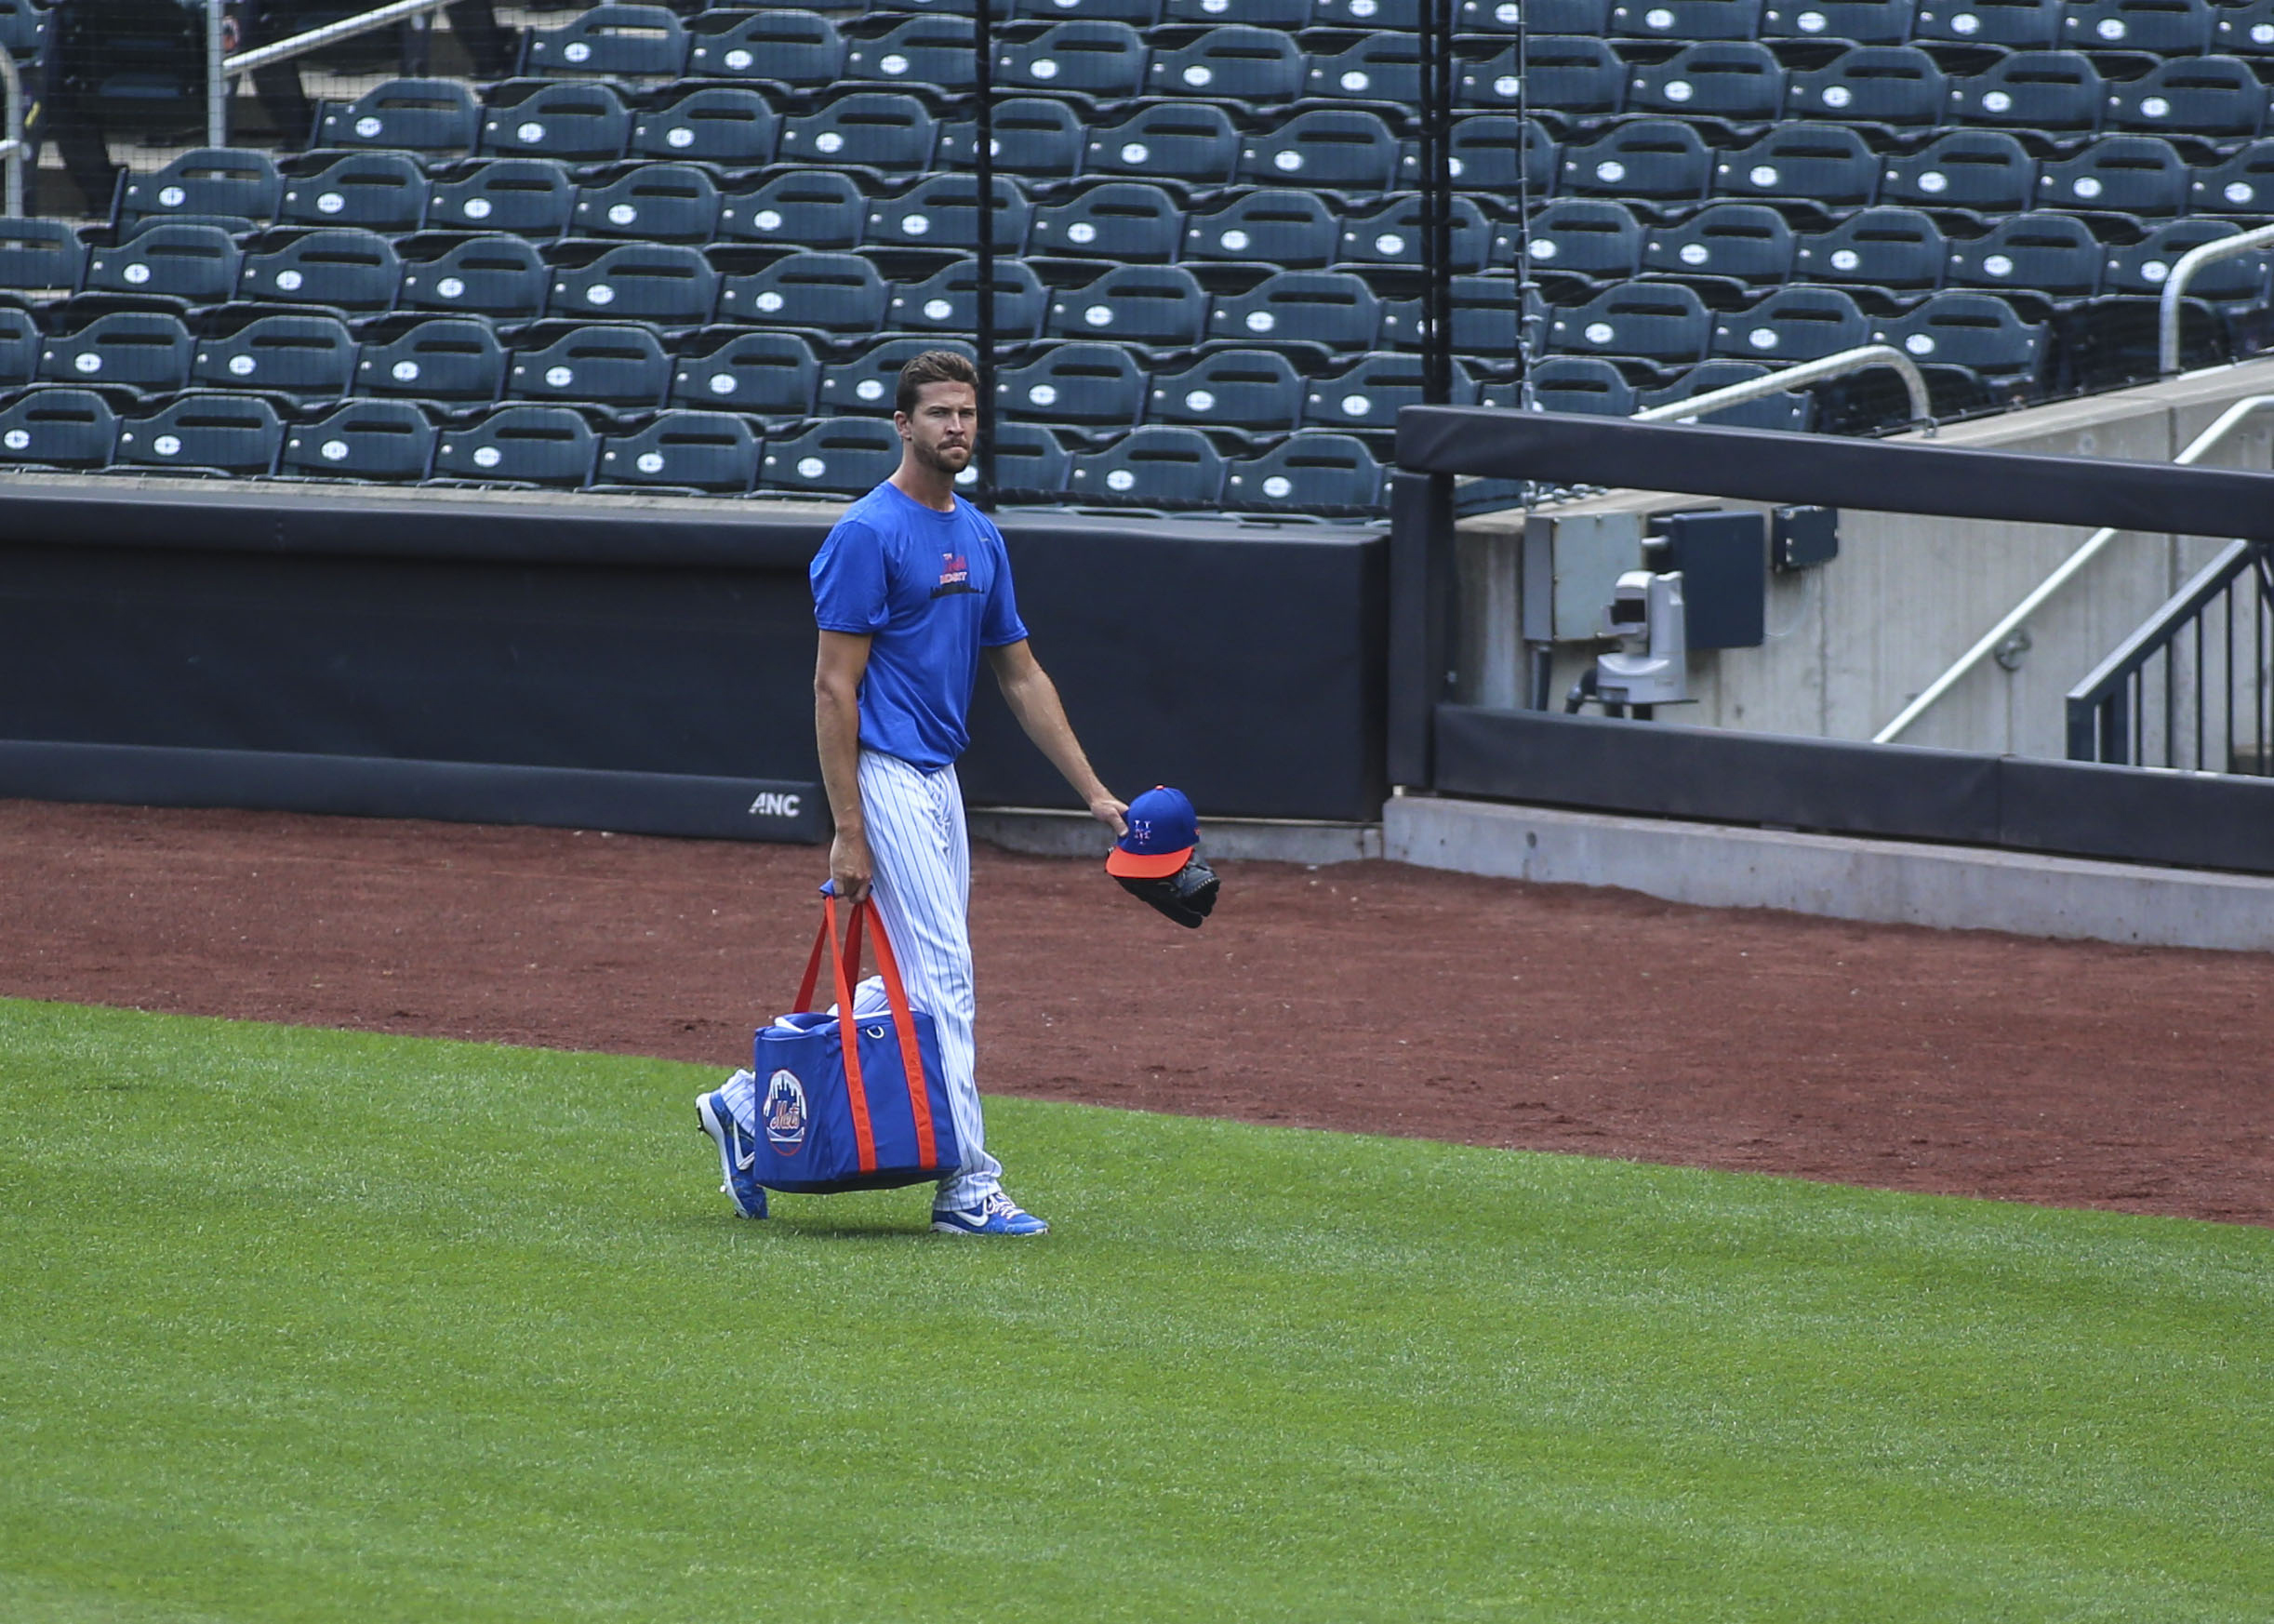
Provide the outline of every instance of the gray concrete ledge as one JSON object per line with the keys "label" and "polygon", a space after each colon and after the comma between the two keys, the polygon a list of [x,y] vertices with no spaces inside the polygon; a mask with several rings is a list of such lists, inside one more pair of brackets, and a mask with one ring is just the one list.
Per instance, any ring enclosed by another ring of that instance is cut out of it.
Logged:
{"label": "gray concrete ledge", "polygon": [[2134,944],[2260,952],[2274,951],[2274,878],[2152,868],[2058,857],[1682,822],[1424,796],[1401,796],[1387,803],[1383,831],[1385,856],[1419,866],[1545,883],[1612,886],[1702,906],[1779,909],[1829,917]]}
{"label": "gray concrete ledge", "polygon": [[[1384,854],[1382,825],[1204,817],[1200,820],[1201,849],[1208,858],[1287,861],[1319,865],[1381,858]],[[1084,813],[1052,809],[1009,808],[971,808],[967,815],[970,836],[1012,851],[1043,856],[1092,857],[1101,862],[1111,845],[1110,832]]]}

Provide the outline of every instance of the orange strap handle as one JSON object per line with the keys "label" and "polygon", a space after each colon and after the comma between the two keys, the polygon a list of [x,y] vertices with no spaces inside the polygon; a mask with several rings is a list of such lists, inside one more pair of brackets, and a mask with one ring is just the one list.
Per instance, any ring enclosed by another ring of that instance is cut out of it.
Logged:
{"label": "orange strap handle", "polygon": [[876,1165],[872,1126],[858,1052],[858,1024],[853,1012],[864,924],[873,919],[876,955],[900,1050],[920,1156],[924,1166],[937,1164],[938,1144],[917,1033],[898,967],[881,917],[871,898],[853,906],[843,944],[838,939],[834,895],[825,896],[823,917],[795,1003],[798,1012],[811,1011],[825,949],[831,962],[839,1015],[839,1029],[861,1172],[873,1172]]}

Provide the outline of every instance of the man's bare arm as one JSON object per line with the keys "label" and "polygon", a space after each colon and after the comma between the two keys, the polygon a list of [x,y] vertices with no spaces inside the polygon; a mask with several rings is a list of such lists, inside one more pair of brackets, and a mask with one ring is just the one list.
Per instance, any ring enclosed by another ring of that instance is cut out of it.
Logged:
{"label": "man's bare arm", "polygon": [[1029,642],[1023,640],[986,651],[1003,695],[1020,725],[1082,798],[1094,817],[1112,827],[1117,836],[1126,832],[1125,804],[1110,794],[1094,771],[1067,718],[1054,683],[1033,657]]}
{"label": "man's bare arm", "polygon": [[866,896],[874,868],[867,838],[858,779],[859,720],[858,693],[871,655],[871,636],[820,631],[815,682],[815,726],[823,780],[835,828],[831,856],[831,874],[838,895],[852,902]]}

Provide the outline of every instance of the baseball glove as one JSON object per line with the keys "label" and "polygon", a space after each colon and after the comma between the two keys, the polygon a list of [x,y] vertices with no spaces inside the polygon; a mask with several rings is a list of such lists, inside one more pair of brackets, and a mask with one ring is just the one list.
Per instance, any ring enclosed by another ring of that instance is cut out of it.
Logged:
{"label": "baseball glove", "polygon": [[1124,888],[1177,924],[1191,928],[1198,928],[1214,909],[1221,883],[1210,865],[1195,851],[1178,872],[1156,878],[1113,876]]}

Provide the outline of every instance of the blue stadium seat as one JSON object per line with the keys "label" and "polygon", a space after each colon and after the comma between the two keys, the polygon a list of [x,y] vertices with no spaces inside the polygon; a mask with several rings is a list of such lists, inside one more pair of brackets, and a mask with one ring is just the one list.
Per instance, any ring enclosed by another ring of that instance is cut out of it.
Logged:
{"label": "blue stadium seat", "polygon": [[2033,206],[2036,194],[2036,164],[2014,135],[1991,130],[1955,130],[1942,135],[1919,153],[1883,159],[1880,197],[1886,202],[1938,208],[1965,208],[1989,212],[2016,212]]}
{"label": "blue stadium seat", "polygon": [[1519,33],[1528,20],[1529,28],[1537,33],[1557,35],[1601,34],[1609,28],[1611,0],[1535,0],[1521,8],[1514,0],[1461,0],[1456,14],[1456,33],[1484,34]]}
{"label": "blue stadium seat", "polygon": [[[996,105],[993,116],[995,163],[998,172],[1031,179],[1060,180],[1074,177],[1080,170],[1088,134],[1077,111],[1067,102],[1031,97],[1004,99]],[[938,136],[938,166],[945,170],[969,170],[974,163],[975,121],[962,121],[941,125]]]}
{"label": "blue stadium seat", "polygon": [[335,316],[308,313],[280,313],[258,317],[228,334],[200,338],[195,345],[191,378],[193,388],[253,390],[309,398],[338,398],[351,393],[355,375],[358,346],[344,323]]}
{"label": "blue stadium seat", "polygon": [[1134,425],[1145,407],[1149,384],[1144,370],[1123,345],[1096,342],[1071,342],[1048,346],[1020,366],[998,369],[996,382],[998,408],[1004,416],[1023,420],[1109,427]]}
{"label": "blue stadium seat", "polygon": [[1903,290],[1933,289],[1940,285],[1947,255],[1944,234],[1932,217],[1916,209],[1882,206],[1858,211],[1829,231],[1802,237],[1795,249],[1794,273],[1804,280]]}
{"label": "blue stadium seat", "polygon": [[146,218],[182,215],[231,216],[260,222],[274,218],[283,188],[275,166],[266,152],[231,148],[195,148],[147,174],[126,174],[117,198],[117,220],[123,225]]}
{"label": "blue stadium seat", "polygon": [[1309,432],[1294,434],[1257,458],[1235,460],[1229,465],[1222,493],[1223,506],[1233,511],[1370,513],[1381,509],[1383,470],[1364,442],[1347,434]]}
{"label": "blue stadium seat", "polygon": [[901,444],[892,422],[881,418],[849,417],[823,420],[792,436],[769,438],[764,449],[761,465],[761,486],[771,491],[814,491],[839,494],[864,494],[893,474],[901,460]]}
{"label": "blue stadium seat", "polygon": [[859,245],[865,232],[868,203],[854,179],[840,170],[807,169],[776,175],[751,192],[728,194],[723,198],[716,235],[722,240],[776,243],[813,249],[848,249]]}
{"label": "blue stadium seat", "polygon": [[388,325],[386,332],[368,334],[356,366],[357,394],[405,397],[453,403],[491,404],[503,391],[508,353],[489,323],[475,317],[434,317]]}
{"label": "blue stadium seat", "polygon": [[1619,126],[1591,142],[1566,146],[1562,158],[1562,189],[1565,193],[1670,201],[1704,197],[1713,174],[1714,157],[1694,126],[1675,120],[1648,117]]}
{"label": "blue stadium seat", "polygon": [[[1196,25],[1219,25],[1234,20],[1246,25],[1273,30],[1293,31],[1310,26],[1313,15],[1313,0],[1164,0],[1159,20],[1164,23]],[[1231,17],[1235,6],[1240,14],[1236,20]]]}
{"label": "blue stadium seat", "polygon": [[[2159,296],[2174,264],[2187,252],[2205,243],[2238,234],[2241,228],[2231,221],[2213,219],[2192,219],[2162,222],[2136,243],[2104,248],[2103,290],[2113,295]],[[2267,270],[2263,257],[2247,254],[2206,265],[2194,275],[2188,286],[2188,297],[2211,301],[2254,300],[2264,298]]]}
{"label": "blue stadium seat", "polygon": [[634,115],[629,151],[634,157],[676,159],[736,168],[759,166],[772,162],[776,156],[782,121],[759,91],[739,86],[706,86],[687,90],[669,102]]}
{"label": "blue stadium seat", "polygon": [[[1813,412],[1813,398],[1807,392],[1789,392],[1725,407],[1696,419],[1685,419],[1676,420],[1706,422],[1717,426],[1767,429],[1796,433],[1807,431]],[[1680,402],[1764,376],[1772,369],[1761,363],[1715,359],[1690,369],[1669,386],[1642,393],[1637,400],[1637,409],[1648,409]]]}
{"label": "blue stadium seat", "polygon": [[1297,424],[1303,408],[1304,382],[1283,353],[1259,349],[1228,349],[1212,352],[1183,370],[1156,374],[1150,382],[1146,417],[1149,421],[1230,429],[1252,433],[1288,432]]}
{"label": "blue stadium seat", "polygon": [[2024,322],[2006,300],[1987,293],[1948,290],[1935,295],[1906,314],[1881,322],[1875,339],[1896,344],[1919,361],[1961,366],[1982,375],[2033,378],[2042,360],[2045,333],[2042,324]]}
{"label": "blue stadium seat", "polygon": [[719,275],[698,250],[689,246],[661,244],[627,244],[612,247],[583,266],[555,268],[547,309],[556,316],[602,316],[651,322],[669,326],[697,326],[711,320],[719,300]]}
{"label": "blue stadium seat", "polygon": [[1377,30],[1413,33],[1420,28],[1421,0],[1314,0],[1311,26],[1321,29],[1350,30]]}
{"label": "blue stadium seat", "polygon": [[1720,313],[1714,321],[1709,354],[1788,363],[1810,361],[1870,343],[1873,327],[1849,293],[1838,288],[1794,286],[1774,290],[1746,310]]}
{"label": "blue stadium seat", "polygon": [[265,474],[274,470],[285,434],[274,407],[259,396],[191,393],[175,398],[151,415],[120,422],[112,466],[224,473],[235,475]]}
{"label": "blue stadium seat", "polygon": [[1948,80],[1940,66],[1925,51],[1911,46],[1857,46],[1819,68],[1794,71],[1789,82],[1786,105],[1791,116],[1844,123],[1867,123],[1896,127],[1933,126],[1942,121],[1949,95]]}
{"label": "blue stadium seat", "polygon": [[[995,476],[998,493],[1028,499],[1057,498],[1064,492],[1071,472],[1071,457],[1050,429],[1039,424],[999,422],[994,427]],[[976,464],[956,476],[958,486],[976,486],[978,478]]]}
{"label": "blue stadium seat", "polygon": [[29,64],[39,58],[48,34],[49,17],[47,9],[32,0],[7,0],[0,7],[0,47],[22,64]]}
{"label": "blue stadium seat", "polygon": [[1769,0],[1762,14],[1760,34],[1762,39],[1812,39],[1842,40],[1867,46],[1902,45],[1911,37],[1916,0]]}
{"label": "blue stadium seat", "polygon": [[109,464],[118,433],[115,413],[104,396],[86,389],[46,388],[25,392],[0,409],[0,461],[10,465],[58,468],[100,468]]}
{"label": "blue stadium seat", "polygon": [[2196,169],[2188,188],[2193,211],[2202,213],[2253,215],[2274,215],[2274,137],[2250,142],[2223,162]]}
{"label": "blue stadium seat", "polygon": [[2215,11],[2214,40],[2217,52],[2243,56],[2274,54],[2274,0],[2249,0],[2243,5],[2220,5]]}
{"label": "blue stadium seat", "polygon": [[608,486],[690,489],[717,494],[738,494],[751,488],[759,471],[761,446],[745,419],[719,411],[670,410],[661,412],[635,433],[604,440],[593,488]]}
{"label": "blue stadium seat", "polygon": [[186,386],[193,356],[193,339],[180,319],[170,313],[144,311],[118,311],[98,316],[73,333],[53,336],[43,348],[38,375],[44,379],[105,387],[119,386],[151,393],[171,393]]}
{"label": "blue stadium seat", "polygon": [[1914,39],[1997,46],[2018,50],[2055,49],[2060,44],[2063,0],[1922,0],[1913,25]]}
{"label": "blue stadium seat", "polygon": [[1361,277],[1348,273],[1282,270],[1244,293],[1216,298],[1207,330],[1211,339],[1242,346],[1317,345],[1333,352],[1363,352],[1376,348],[1382,332],[1382,302]]}
{"label": "blue stadium seat", "polygon": [[566,231],[573,210],[577,187],[565,167],[554,160],[536,158],[499,158],[475,161],[437,178],[429,205],[428,222],[432,230],[508,232],[530,237],[552,237]]}
{"label": "blue stadium seat", "polygon": [[926,86],[950,94],[967,94],[976,85],[975,28],[969,18],[952,15],[914,16],[891,27],[881,35],[848,39],[844,69],[845,81]]}
{"label": "blue stadium seat", "polygon": [[2186,211],[2192,172],[2171,142],[2153,136],[2112,135],[2099,138],[2072,158],[2045,161],[2039,176],[2039,198],[2045,206],[2114,211],[2144,216],[2169,216]]}
{"label": "blue stadium seat", "polygon": [[1695,289],[1682,284],[1637,281],[1608,290],[1578,308],[1553,311],[1549,327],[1549,345],[1558,353],[1623,356],[1667,364],[1695,362],[1703,356],[1712,335],[1712,318]]}
{"label": "blue stadium seat", "polygon": [[[871,246],[898,245],[946,249],[976,249],[977,245],[978,193],[976,176],[941,174],[925,179],[898,195],[873,199],[870,202],[866,239]],[[1034,210],[1016,178],[998,175],[993,178],[992,232],[995,252],[1010,258],[1025,251]]]}
{"label": "blue stadium seat", "polygon": [[1419,41],[1416,34],[1381,31],[1366,34],[1341,51],[1309,57],[1305,70],[1305,94],[1315,98],[1390,102],[1403,108],[1415,105],[1419,100]]}
{"label": "blue stadium seat", "polygon": [[860,91],[843,95],[815,113],[787,119],[781,129],[778,152],[781,162],[864,168],[884,176],[915,176],[929,167],[937,132],[936,120],[921,101],[909,95],[877,91]]}
{"label": "blue stadium seat", "polygon": [[2214,7],[2206,0],[2069,0],[2064,10],[2063,41],[2081,50],[2120,50],[2188,56],[2202,55],[2214,49]]}
{"label": "blue stadium seat", "polygon": [[1066,492],[1071,500],[1177,509],[1214,508],[1220,502],[1226,473],[1225,460],[1203,431],[1187,427],[1152,426],[1135,429],[1104,450],[1075,456]]}
{"label": "blue stadium seat", "polygon": [[340,406],[313,421],[289,429],[277,469],[286,475],[377,482],[417,482],[429,473],[437,439],[436,429],[418,406],[405,400],[357,400]]}
{"label": "blue stadium seat", "polygon": [[722,204],[715,183],[708,171],[691,163],[643,163],[607,172],[579,188],[571,219],[578,234],[602,238],[630,238],[678,243],[708,243],[717,229]]}
{"label": "blue stadium seat", "polygon": [[[1185,242],[1184,217],[1177,201],[1161,188],[1137,181],[1110,181],[1091,186],[1064,201],[1035,209],[1029,240],[1035,254],[1104,259],[1127,263],[1168,263],[1177,260]],[[1270,258],[1267,253],[1248,254],[1243,248],[1237,259]]]}
{"label": "blue stadium seat", "polygon": [[1402,156],[1401,146],[1377,113],[1359,109],[1316,108],[1297,113],[1268,133],[1239,142],[1238,176],[1245,181],[1359,193],[1385,191],[1393,185]]}
{"label": "blue stadium seat", "polygon": [[1536,362],[1527,376],[1538,409],[1625,417],[1638,409],[1635,390],[1615,363],[1598,356],[1547,356]]}
{"label": "blue stadium seat", "polygon": [[389,81],[346,104],[321,103],[316,114],[312,146],[321,148],[371,148],[404,150],[430,154],[464,153],[474,146],[480,131],[481,109],[466,84],[449,79],[408,78]]}
{"label": "blue stadium seat", "polygon": [[[889,325],[894,330],[964,335],[975,333],[978,308],[978,272],[976,259],[952,260],[924,280],[893,287],[888,306]],[[1004,259],[994,263],[994,328],[999,340],[1021,340],[1039,333],[1050,297],[1031,264]]]}
{"label": "blue stadium seat", "polygon": [[1880,161],[1856,128],[1837,124],[1793,122],[1778,125],[1746,149],[1720,153],[1714,166],[1715,192],[1725,196],[1802,200],[1839,208],[1870,204],[1880,182]]}
{"label": "blue stadium seat", "polygon": [[1004,88],[1087,96],[1104,100],[1120,100],[1143,94],[1147,87],[1148,48],[1143,39],[1127,23],[1100,20],[1082,20],[1055,23],[1031,37],[997,41],[994,82]]}
{"label": "blue stadium seat", "polygon": [[581,414],[563,406],[520,404],[500,406],[473,424],[445,428],[440,435],[433,463],[433,479],[456,483],[581,487],[591,477],[598,448],[597,437]]}
{"label": "blue stadium seat", "polygon": [[1626,204],[1605,198],[1565,198],[1546,205],[1529,222],[1527,250],[1530,263],[1536,273],[1618,281],[1629,279],[1639,272],[1644,241],[1644,231]]}
{"label": "blue stadium seat", "polygon": [[1054,291],[1045,319],[1045,334],[1056,337],[1091,337],[1161,348],[1181,348],[1200,343],[1206,333],[1208,300],[1190,272],[1178,266],[1116,266],[1085,286]]}
{"label": "blue stadium seat", "polygon": [[877,333],[884,328],[890,290],[873,261],[851,253],[812,252],[788,256],[752,273],[728,276],[719,295],[718,313],[721,319],[779,327],[794,327],[846,336]]}
{"label": "blue stadium seat", "polygon": [[477,313],[499,318],[534,317],[543,310],[553,277],[532,243],[503,232],[471,235],[432,233],[401,240],[404,258],[399,301],[406,308]]}
{"label": "blue stadium seat", "polygon": [[2059,131],[2090,131],[2098,128],[2107,92],[2098,68],[2091,58],[2075,50],[2017,51],[1973,75],[1952,78],[1948,89],[1948,108],[1954,120],[1969,125]]}
{"label": "blue stadium seat", "polygon": [[169,221],[153,225],[116,247],[95,247],[89,251],[84,283],[86,291],[160,296],[196,304],[224,301],[236,290],[241,254],[229,233],[215,226]]}
{"label": "blue stadium seat", "polygon": [[[1456,118],[1449,144],[1448,164],[1451,176],[1460,188],[1483,194],[1527,193],[1536,201],[1552,194],[1561,161],[1556,142],[1538,123],[1503,114],[1484,113]],[[1421,181],[1416,153],[1401,157],[1401,186],[1418,187]]]}
{"label": "blue stadium seat", "polygon": [[[1395,194],[1378,206],[1351,213],[1342,220],[1338,261],[1350,265],[1422,267],[1424,203],[1416,193]],[[1491,232],[1473,197],[1458,193],[1451,200],[1450,266],[1456,273],[1481,272],[1486,264],[1491,246]]]}
{"label": "blue stadium seat", "polygon": [[324,155],[319,166],[286,178],[277,213],[278,223],[310,226],[352,226],[387,233],[418,230],[425,219],[431,185],[420,164],[407,153],[392,152],[360,152]]}
{"label": "blue stadium seat", "polygon": [[[1141,31],[1150,29],[1161,21],[1162,0],[1012,0],[1007,13],[1015,19],[1086,20],[1093,19],[1121,22]],[[961,9],[972,10],[971,0],[952,0]],[[911,0],[916,4],[938,4],[940,0]]]}
{"label": "blue stadium seat", "polygon": [[1706,41],[1688,45],[1664,61],[1629,67],[1627,98],[1629,111],[1692,117],[1718,117],[1738,122],[1757,122],[1777,118],[1785,108],[1785,71],[1766,47],[1749,41]]}
{"label": "blue stadium seat", "polygon": [[1762,0],[1617,0],[1611,10],[1610,30],[1615,36],[1640,38],[1668,38],[1681,40],[1749,40],[1759,37]]}
{"label": "blue stadium seat", "polygon": [[1085,145],[1084,169],[1087,173],[1119,175],[1209,186],[1230,180],[1242,147],[1239,135],[1222,107],[1208,102],[1163,102],[1141,109],[1118,124],[1093,130]]}
{"label": "blue stadium seat", "polygon": [[2037,292],[2057,300],[2090,297],[2098,291],[2103,250],[2088,226],[2074,216],[2047,209],[2002,218],[1983,237],[1951,244],[1946,283],[1952,286]]}
{"label": "blue stadium seat", "polygon": [[32,312],[17,306],[0,305],[0,382],[11,387],[29,383],[36,377],[45,339]]}
{"label": "blue stadium seat", "polygon": [[613,159],[623,154],[632,126],[632,113],[616,89],[603,83],[515,80],[494,87],[483,113],[479,149],[485,154],[548,157],[571,163]]}
{"label": "blue stadium seat", "polygon": [[352,313],[381,312],[392,307],[404,273],[392,242],[374,232],[358,228],[340,227],[312,230],[281,230],[257,240],[237,269],[236,292],[240,298],[259,302],[316,304]]}
{"label": "blue stadium seat", "polygon": [[[1391,430],[1396,427],[1397,414],[1403,406],[1426,404],[1424,362],[1418,354],[1376,353],[1360,356],[1339,372],[1309,379],[1304,392],[1304,423],[1350,430]],[[1474,405],[1477,388],[1466,368],[1456,360],[1449,404],[1459,406]]]}
{"label": "blue stadium seat", "polygon": [[2142,77],[2108,87],[2107,126],[2121,130],[2187,134],[2231,140],[2258,136],[2266,122],[2267,90],[2243,60],[2231,57],[2210,56],[2162,60]]}
{"label": "blue stadium seat", "polygon": [[1519,319],[1518,286],[1511,275],[1451,277],[1453,348],[1456,353],[1479,363],[1514,362],[1522,349],[1535,351],[1544,346],[1548,325],[1548,307],[1536,289],[1523,290]]}
{"label": "blue stadium seat", "polygon": [[1794,273],[1795,238],[1783,215],[1766,205],[1734,203],[1712,204],[1679,225],[1652,228],[1645,239],[1641,267],[1651,272],[1679,277],[1705,275],[1734,278],[1746,283],[1781,283]]}
{"label": "blue stadium seat", "polygon": [[644,326],[618,324],[581,326],[555,321],[533,325],[519,337],[510,364],[506,393],[512,399],[599,404],[616,407],[653,407],[661,402],[671,383],[672,366],[655,330]]}
{"label": "blue stadium seat", "polygon": [[871,345],[854,358],[822,366],[815,411],[821,416],[842,413],[892,416],[897,408],[898,379],[905,365],[919,354],[933,351],[951,351],[976,361],[974,347],[965,339],[922,336],[888,338]]}
{"label": "blue stadium seat", "polygon": [[[1543,36],[1531,39],[1522,53],[1512,46],[1484,60],[1462,62],[1456,77],[1456,100],[1461,106],[1512,110],[1523,102],[1535,113],[1590,119],[1616,114],[1624,109],[1629,74],[1626,65],[1603,38],[1583,36]],[[1530,94],[1524,93],[1527,72]]]}
{"label": "blue stadium seat", "polygon": [[679,16],[667,6],[602,3],[557,28],[530,30],[524,35],[520,73],[546,76],[616,76],[668,79],[679,76],[686,64],[688,45]]}
{"label": "blue stadium seat", "polygon": [[792,333],[708,328],[689,341],[674,366],[670,399],[672,405],[711,409],[725,409],[764,419],[802,419],[813,415],[820,369],[806,340]]}
{"label": "blue stadium seat", "polygon": [[0,218],[0,287],[31,291],[56,291],[67,294],[77,290],[83,276],[87,251],[76,233],[65,221]]}
{"label": "blue stadium seat", "polygon": [[710,10],[688,19],[687,75],[698,79],[755,79],[800,90],[823,89],[842,80],[846,47],[834,23],[814,10],[772,7],[756,10]]}
{"label": "blue stadium seat", "polygon": [[1228,24],[1211,29],[1179,47],[1155,48],[1147,81],[1151,91],[1160,96],[1220,98],[1254,108],[1289,101],[1303,93],[1306,60],[1295,40],[1283,31],[1269,27]]}

